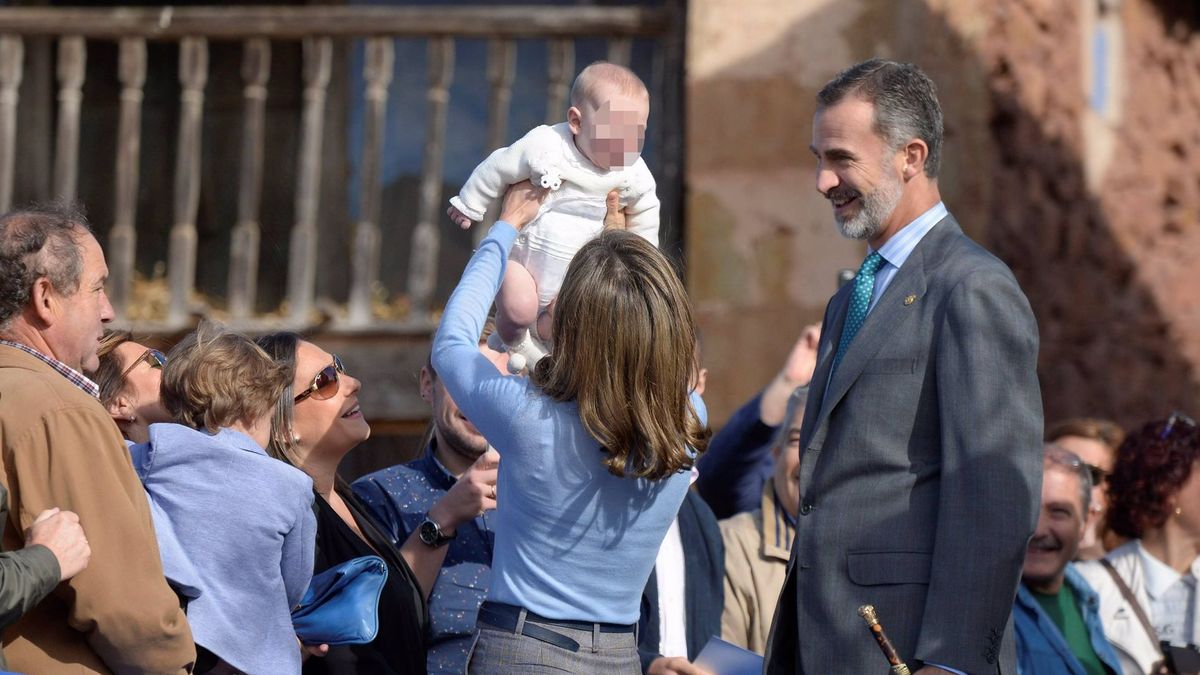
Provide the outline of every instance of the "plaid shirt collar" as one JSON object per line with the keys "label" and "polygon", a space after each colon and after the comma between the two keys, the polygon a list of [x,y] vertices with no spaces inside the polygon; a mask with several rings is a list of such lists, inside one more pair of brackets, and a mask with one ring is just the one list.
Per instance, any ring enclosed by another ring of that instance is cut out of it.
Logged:
{"label": "plaid shirt collar", "polygon": [[8,340],[0,339],[0,344],[21,350],[43,361],[77,387],[94,398],[99,399],[99,388],[97,384],[77,371],[63,363],[23,344]]}

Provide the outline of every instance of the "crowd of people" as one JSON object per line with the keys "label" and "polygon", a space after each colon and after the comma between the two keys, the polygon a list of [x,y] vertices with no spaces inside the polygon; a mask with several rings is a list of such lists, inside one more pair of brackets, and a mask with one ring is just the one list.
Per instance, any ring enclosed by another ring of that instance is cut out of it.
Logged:
{"label": "crowd of people", "polygon": [[[338,466],[372,431],[357,400],[361,385],[336,355],[294,332],[250,337],[206,321],[164,353],[110,328],[104,254],[83,214],[65,207],[23,209],[0,216],[0,590],[1,664],[24,673],[709,673],[697,657],[714,636],[761,655],[768,673],[867,673],[889,668],[855,610],[874,604],[899,654],[918,673],[1136,674],[1185,673],[1200,659],[1196,587],[1200,563],[1200,428],[1182,411],[1129,430],[1092,417],[1044,425],[1036,373],[1037,331],[1028,304],[1006,267],[964,236],[936,191],[942,115],[932,82],[916,67],[874,59],[845,70],[820,91],[813,132],[818,188],[833,204],[839,229],[870,247],[858,275],[835,295],[822,322],[805,327],[774,377],[712,436],[702,396],[707,385],[690,302],[674,267],[646,237],[631,233],[619,199],[607,199],[601,230],[572,255],[551,303],[490,343],[492,303],[511,278],[510,250],[543,209],[547,189],[520,181],[504,192],[499,219],[468,263],[417,379],[432,420],[419,458],[346,482]],[[389,572],[378,601],[379,633],[363,644],[310,644],[297,637],[291,615],[314,575],[361,556],[380,556]],[[646,109],[635,88],[630,98],[644,129]]]}

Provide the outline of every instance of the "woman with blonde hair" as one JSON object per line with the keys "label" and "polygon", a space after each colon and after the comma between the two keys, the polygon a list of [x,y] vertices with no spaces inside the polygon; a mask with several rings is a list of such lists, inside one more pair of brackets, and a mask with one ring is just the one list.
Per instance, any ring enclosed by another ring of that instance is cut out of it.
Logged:
{"label": "woman with blonde hair", "polygon": [[130,447],[133,464],[146,489],[157,535],[162,544],[164,571],[170,580],[194,580],[186,610],[199,653],[194,673],[299,673],[302,652],[293,629],[290,612],[302,597],[311,579],[315,529],[310,478],[298,470],[270,457],[264,449],[270,438],[272,413],[287,382],[285,370],[246,337],[206,322],[173,347],[162,373],[160,395],[163,407],[177,423],[150,424],[147,443]]}
{"label": "woman with blonde hair", "polygon": [[694,322],[688,297],[668,260],[646,240],[624,231],[607,231],[583,247],[569,265],[552,318],[553,353],[539,362],[528,379],[504,376],[478,351],[478,339],[503,275],[508,253],[521,228],[535,216],[544,193],[525,183],[513,186],[505,197],[501,217],[473,256],[445,310],[433,349],[433,364],[458,406],[500,453],[492,583],[478,618],[478,634],[469,666],[470,673],[561,672],[641,673],[634,636],[642,592],[662,541],[685,496],[695,455],[704,449],[709,435],[702,400],[691,392],[697,373]]}

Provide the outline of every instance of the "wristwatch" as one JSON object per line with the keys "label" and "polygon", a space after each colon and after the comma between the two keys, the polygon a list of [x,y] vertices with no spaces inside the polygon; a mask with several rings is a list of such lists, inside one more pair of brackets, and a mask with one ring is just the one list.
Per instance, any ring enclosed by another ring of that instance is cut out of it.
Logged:
{"label": "wristwatch", "polygon": [[446,534],[438,524],[427,516],[420,525],[418,530],[418,534],[422,542],[428,546],[436,548],[441,546],[454,539],[457,532]]}

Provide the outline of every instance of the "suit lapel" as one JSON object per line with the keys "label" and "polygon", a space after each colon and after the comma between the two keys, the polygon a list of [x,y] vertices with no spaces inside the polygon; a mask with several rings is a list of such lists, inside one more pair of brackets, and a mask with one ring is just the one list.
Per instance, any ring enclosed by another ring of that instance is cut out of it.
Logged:
{"label": "suit lapel", "polygon": [[[940,249],[945,238],[960,231],[952,217],[948,216],[941,221],[922,239],[896,274],[869,314],[844,356],[818,401],[819,411],[815,421],[819,425],[824,425],[832,411],[849,390],[870,360],[910,316],[916,312],[925,294],[927,286],[926,270],[938,257],[935,253]],[[841,329],[840,325],[836,336],[840,341]]]}
{"label": "suit lapel", "polygon": [[829,374],[836,348],[836,340],[839,339],[845,322],[849,301],[853,287],[853,282],[848,282],[835,295],[831,302],[831,311],[827,326],[822,326],[822,334],[818,348],[818,358],[811,382],[802,425],[801,447],[807,447],[816,428],[815,422],[829,383]]}

